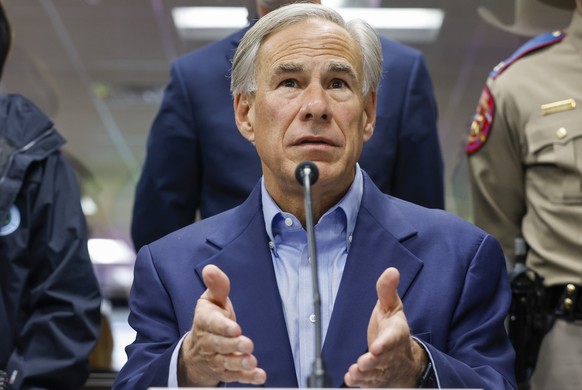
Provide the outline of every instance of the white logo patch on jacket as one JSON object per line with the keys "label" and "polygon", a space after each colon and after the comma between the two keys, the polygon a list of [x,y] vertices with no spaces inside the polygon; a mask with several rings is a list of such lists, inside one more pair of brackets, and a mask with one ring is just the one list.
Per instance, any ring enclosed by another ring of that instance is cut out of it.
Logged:
{"label": "white logo patch on jacket", "polygon": [[1,224],[0,231],[0,236],[5,236],[10,234],[17,230],[20,225],[21,219],[20,212],[16,205],[12,205],[6,217],[5,221]]}

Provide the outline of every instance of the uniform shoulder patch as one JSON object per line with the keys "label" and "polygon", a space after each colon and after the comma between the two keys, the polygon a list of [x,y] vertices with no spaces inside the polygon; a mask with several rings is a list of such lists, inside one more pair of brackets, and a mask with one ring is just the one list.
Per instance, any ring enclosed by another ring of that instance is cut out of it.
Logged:
{"label": "uniform shoulder patch", "polygon": [[519,48],[508,58],[499,63],[489,74],[490,78],[494,79],[498,76],[512,64],[521,58],[540,49],[562,41],[566,35],[564,31],[555,31],[536,36],[524,44]]}
{"label": "uniform shoulder patch", "polygon": [[491,128],[495,111],[495,104],[494,99],[488,87],[485,86],[480,96],[479,101],[471,126],[466,147],[466,152],[469,156],[479,150],[485,143],[488,138]]}

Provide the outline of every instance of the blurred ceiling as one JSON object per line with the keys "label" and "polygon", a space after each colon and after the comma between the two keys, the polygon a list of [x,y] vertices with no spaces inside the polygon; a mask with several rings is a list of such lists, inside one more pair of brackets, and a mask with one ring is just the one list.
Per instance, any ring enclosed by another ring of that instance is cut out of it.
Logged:
{"label": "blurred ceiling", "polygon": [[[3,92],[18,92],[32,99],[51,116],[68,142],[65,149],[77,162],[82,179],[84,192],[92,196],[98,207],[97,214],[88,217],[93,237],[122,239],[129,243],[129,229],[135,184],[139,176],[150,125],[158,109],[164,86],[168,79],[170,62],[178,56],[211,42],[200,37],[181,38],[173,24],[170,11],[176,6],[247,6],[254,15],[254,0],[2,0],[11,18],[15,36],[14,47],[5,70],[1,88]],[[487,75],[494,65],[512,53],[526,39],[492,27],[477,14],[478,6],[484,6],[504,23],[513,24],[515,13],[513,0],[353,0],[344,2],[348,6],[371,7],[425,7],[443,9],[445,16],[441,31],[433,42],[419,42],[400,36],[399,40],[423,51],[432,76],[440,113],[439,130],[446,163],[447,208],[465,218],[469,217],[469,198],[464,157],[464,142],[480,92]],[[557,10],[544,18],[549,24],[557,28],[566,26],[570,18],[568,14]]]}

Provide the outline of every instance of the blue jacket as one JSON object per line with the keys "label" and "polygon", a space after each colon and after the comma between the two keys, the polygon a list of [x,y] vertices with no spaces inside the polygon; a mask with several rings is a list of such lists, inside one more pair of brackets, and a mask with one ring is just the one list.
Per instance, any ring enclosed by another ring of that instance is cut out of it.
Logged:
{"label": "blue jacket", "polygon": [[[148,141],[146,159],[136,191],[132,222],[132,237],[136,249],[194,221],[197,211],[205,218],[239,205],[249,194],[261,175],[261,165],[255,149],[239,132],[234,121],[233,99],[229,92],[231,61],[240,40],[248,29],[243,29],[233,35],[177,59],[171,68],[171,78],[158,114],[153,123]],[[360,163],[383,192],[430,208],[444,208],[443,162],[437,132],[437,110],[429,74],[421,54],[414,49],[386,39],[381,39],[384,56],[383,77],[377,99],[377,120],[374,136],[364,146]]]}
{"label": "blue jacket", "polygon": [[[396,267],[401,275],[398,289],[412,333],[426,344],[441,388],[480,388],[494,390],[515,388],[513,373],[514,352],[505,332],[504,321],[511,300],[503,253],[497,241],[491,236],[462,219],[441,210],[430,210],[381,193],[368,176],[364,174],[364,192],[351,245],[323,348],[323,357],[334,387],[340,387],[348,367],[367,351],[366,333],[370,316],[377,299],[375,285],[378,277],[387,267]],[[183,228],[141,249],[136,260],[134,284],[130,294],[130,324],[137,332],[137,340],[127,348],[128,361],[117,377],[115,389],[144,389],[150,386],[166,386],[171,355],[179,339],[191,329],[195,304],[205,289],[201,275],[202,268],[209,263],[217,264],[231,280],[231,301],[244,334],[253,340],[258,363],[267,373],[266,387],[297,387],[293,360],[262,213],[260,186],[256,188],[241,206]]]}

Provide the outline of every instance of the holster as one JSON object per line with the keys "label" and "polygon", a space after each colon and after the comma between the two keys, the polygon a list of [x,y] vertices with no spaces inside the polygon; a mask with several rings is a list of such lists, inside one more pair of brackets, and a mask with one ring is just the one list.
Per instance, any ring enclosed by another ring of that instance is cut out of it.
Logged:
{"label": "holster", "polygon": [[516,379],[520,388],[527,387],[528,380],[535,366],[542,339],[551,328],[555,320],[555,316],[552,310],[547,310],[547,297],[542,277],[522,263],[516,263],[509,275],[512,293],[512,302],[509,314],[508,334],[516,352],[515,371]]}

